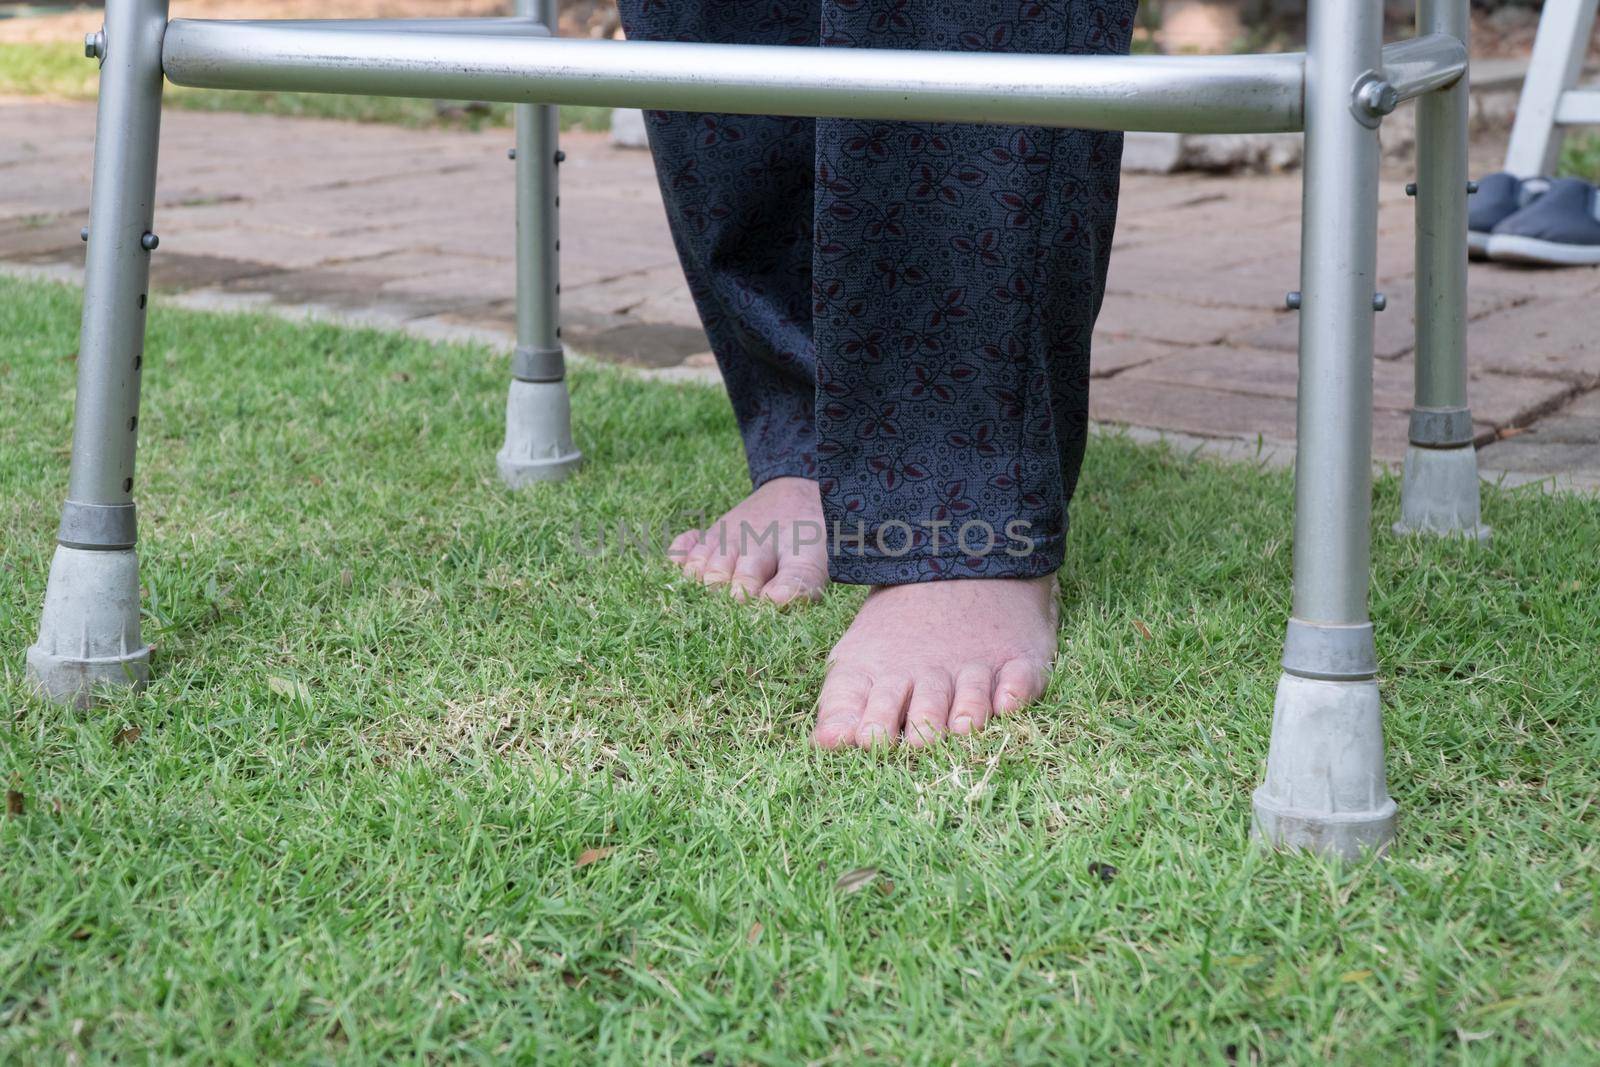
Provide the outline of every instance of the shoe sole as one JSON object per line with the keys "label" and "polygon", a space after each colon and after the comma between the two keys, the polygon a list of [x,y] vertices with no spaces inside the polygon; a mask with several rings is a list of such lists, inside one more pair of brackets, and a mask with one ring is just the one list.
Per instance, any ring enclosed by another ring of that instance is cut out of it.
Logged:
{"label": "shoe sole", "polygon": [[1600,245],[1585,245],[1569,244],[1513,235],[1496,234],[1487,239],[1487,258],[1499,261],[1555,266],[1600,265]]}
{"label": "shoe sole", "polygon": [[1488,243],[1490,235],[1487,231],[1468,231],[1468,255],[1471,260],[1484,260],[1488,258]]}

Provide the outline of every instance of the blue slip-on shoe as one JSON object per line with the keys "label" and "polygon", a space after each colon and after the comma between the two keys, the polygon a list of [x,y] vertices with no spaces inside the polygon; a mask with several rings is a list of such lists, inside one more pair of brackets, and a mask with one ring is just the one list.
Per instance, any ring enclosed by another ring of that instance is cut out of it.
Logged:
{"label": "blue slip-on shoe", "polygon": [[1468,251],[1470,259],[1487,259],[1487,247],[1490,234],[1498,224],[1537,200],[1549,188],[1550,180],[1542,178],[1520,179],[1508,172],[1498,172],[1484,177],[1477,182],[1477,191],[1468,198]]}
{"label": "blue slip-on shoe", "polygon": [[1554,180],[1542,196],[1495,226],[1487,244],[1487,254],[1492,260],[1555,266],[1600,264],[1600,196],[1594,185],[1579,179]]}

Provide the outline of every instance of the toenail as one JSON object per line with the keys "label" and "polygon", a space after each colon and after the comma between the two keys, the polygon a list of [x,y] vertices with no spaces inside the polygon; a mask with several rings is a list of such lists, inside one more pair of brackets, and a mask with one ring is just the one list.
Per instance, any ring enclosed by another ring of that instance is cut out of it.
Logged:
{"label": "toenail", "polygon": [[961,716],[951,720],[950,727],[953,732],[967,732],[972,728],[973,724],[972,718],[967,716]]}

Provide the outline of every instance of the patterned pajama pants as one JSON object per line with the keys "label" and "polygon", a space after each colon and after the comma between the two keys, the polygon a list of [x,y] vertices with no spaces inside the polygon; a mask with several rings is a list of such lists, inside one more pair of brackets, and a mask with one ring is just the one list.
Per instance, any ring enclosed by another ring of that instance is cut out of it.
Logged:
{"label": "patterned pajama pants", "polygon": [[[1121,134],[1039,128],[651,112],[646,123],[676,247],[731,398],[755,485],[785,475],[814,479],[821,489],[832,579],[848,583],[893,584],[970,577],[1032,577],[1052,572],[1062,564],[1066,514],[1086,445],[1091,330],[1102,300],[1118,192]],[[1090,54],[1127,52],[1135,0],[620,0],[624,26],[631,39],[838,47]]]}

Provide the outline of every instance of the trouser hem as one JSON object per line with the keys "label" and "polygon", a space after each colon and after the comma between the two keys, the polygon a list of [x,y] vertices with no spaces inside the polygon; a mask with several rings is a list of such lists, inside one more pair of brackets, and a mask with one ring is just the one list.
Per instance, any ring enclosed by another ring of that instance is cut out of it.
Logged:
{"label": "trouser hem", "polygon": [[981,556],[960,552],[911,552],[898,556],[876,553],[858,555],[848,550],[830,552],[829,569],[831,581],[843,584],[874,585],[899,585],[948,580],[975,579],[1028,579],[1046,576],[1060,569],[1064,561],[1065,536],[1035,536],[1026,552],[1009,551],[1003,545]]}

